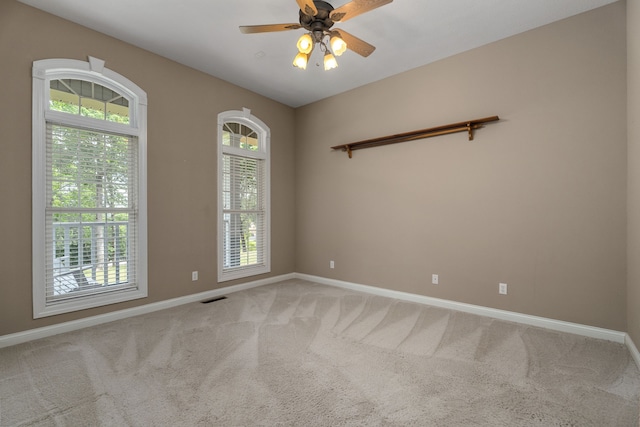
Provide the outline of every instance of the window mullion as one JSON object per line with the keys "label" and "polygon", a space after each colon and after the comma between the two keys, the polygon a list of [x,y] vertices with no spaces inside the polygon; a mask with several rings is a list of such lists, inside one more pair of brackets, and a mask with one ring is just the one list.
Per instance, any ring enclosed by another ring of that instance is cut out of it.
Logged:
{"label": "window mullion", "polygon": [[140,131],[136,128],[128,125],[76,115],[58,111],[46,110],[44,115],[47,122],[70,126],[95,130],[118,134],[127,135],[138,136]]}

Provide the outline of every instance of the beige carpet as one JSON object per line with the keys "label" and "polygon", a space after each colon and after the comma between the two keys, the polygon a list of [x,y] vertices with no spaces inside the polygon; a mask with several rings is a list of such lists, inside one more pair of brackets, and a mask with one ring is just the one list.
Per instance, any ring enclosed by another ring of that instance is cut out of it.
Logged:
{"label": "beige carpet", "polygon": [[228,295],[227,299],[207,304],[196,303],[69,333],[0,350],[0,426],[26,425],[50,426],[402,426],[637,426],[640,374],[624,345],[571,335],[300,281],[290,281]]}

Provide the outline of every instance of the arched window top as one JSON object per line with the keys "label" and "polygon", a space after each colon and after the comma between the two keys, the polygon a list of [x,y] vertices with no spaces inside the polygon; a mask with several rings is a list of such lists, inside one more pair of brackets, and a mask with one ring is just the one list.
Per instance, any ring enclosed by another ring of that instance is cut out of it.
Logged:
{"label": "arched window top", "polygon": [[256,117],[252,115],[249,109],[245,108],[242,110],[235,110],[223,112],[218,115],[219,141],[223,152],[231,154],[260,158],[264,158],[268,155],[270,139],[270,129],[266,124]]}
{"label": "arched window top", "polygon": [[142,121],[140,117],[140,106],[147,106],[146,93],[133,82],[121,75],[104,67],[104,61],[89,56],[89,61],[84,61],[65,59],[49,59],[34,62],[33,71],[34,81],[41,80],[45,88],[43,109],[48,112],[71,114],[79,117],[100,120],[137,129]]}
{"label": "arched window top", "polygon": [[49,101],[48,108],[52,110],[125,124],[130,124],[129,100],[123,95],[93,81],[76,79],[61,79],[50,80],[49,87]]}
{"label": "arched window top", "polygon": [[241,123],[229,121],[223,123],[222,128],[222,145],[238,148],[249,151],[258,151],[259,145],[259,137],[257,132],[252,128]]}

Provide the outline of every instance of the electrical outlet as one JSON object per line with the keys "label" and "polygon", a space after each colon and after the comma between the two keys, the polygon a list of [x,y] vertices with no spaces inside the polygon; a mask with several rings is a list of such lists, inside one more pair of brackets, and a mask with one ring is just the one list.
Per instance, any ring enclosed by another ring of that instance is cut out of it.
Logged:
{"label": "electrical outlet", "polygon": [[330,268],[333,269],[335,268],[335,264],[333,260],[331,260],[330,263]]}
{"label": "electrical outlet", "polygon": [[432,284],[437,285],[439,282],[439,278],[438,274],[432,274]]}
{"label": "electrical outlet", "polygon": [[506,295],[507,293],[507,286],[509,286],[505,283],[499,283],[499,294],[501,294]]}
{"label": "electrical outlet", "polygon": [[192,274],[192,281],[197,281],[198,279],[198,271],[193,271]]}

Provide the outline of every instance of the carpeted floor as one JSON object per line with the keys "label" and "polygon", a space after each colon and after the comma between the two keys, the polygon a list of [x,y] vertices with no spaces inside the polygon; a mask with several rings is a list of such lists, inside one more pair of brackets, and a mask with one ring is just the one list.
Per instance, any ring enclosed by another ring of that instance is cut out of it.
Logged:
{"label": "carpeted floor", "polygon": [[640,373],[623,345],[295,280],[227,295],[227,299],[207,304],[195,303],[11,347],[0,350],[0,426],[255,426],[638,426]]}

